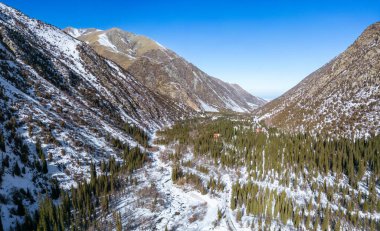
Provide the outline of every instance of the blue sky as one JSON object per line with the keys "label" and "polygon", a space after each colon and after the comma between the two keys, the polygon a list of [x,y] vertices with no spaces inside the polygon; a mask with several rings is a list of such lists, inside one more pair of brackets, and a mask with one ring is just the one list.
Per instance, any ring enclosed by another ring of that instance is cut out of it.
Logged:
{"label": "blue sky", "polygon": [[167,47],[173,50],[209,74],[228,82],[237,83],[255,95],[268,99],[273,99],[292,87],[309,74],[346,49],[361,33],[369,25],[380,20],[380,0],[342,1],[307,0],[271,1],[204,1],[195,0],[191,1],[111,1],[86,1],[80,0],[50,1],[11,0],[3,2],[22,11],[28,15],[62,28],[69,26],[80,28],[94,27],[102,29],[117,27],[152,38]]}

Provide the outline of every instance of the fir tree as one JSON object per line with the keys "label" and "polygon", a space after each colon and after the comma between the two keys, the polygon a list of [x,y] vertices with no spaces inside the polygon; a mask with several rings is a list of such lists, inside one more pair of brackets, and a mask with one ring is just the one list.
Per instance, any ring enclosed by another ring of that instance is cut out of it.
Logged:
{"label": "fir tree", "polygon": [[16,162],[13,168],[13,175],[20,176],[21,175],[21,171],[17,162]]}
{"label": "fir tree", "polygon": [[46,174],[47,173],[48,173],[47,161],[46,160],[44,154],[42,154],[42,173]]}
{"label": "fir tree", "polygon": [[0,210],[0,231],[1,231],[5,230],[3,228],[2,220],[2,216],[1,209]]}
{"label": "fir tree", "polygon": [[334,227],[334,231],[340,231],[341,229],[340,225],[340,221],[339,218],[336,222]]}

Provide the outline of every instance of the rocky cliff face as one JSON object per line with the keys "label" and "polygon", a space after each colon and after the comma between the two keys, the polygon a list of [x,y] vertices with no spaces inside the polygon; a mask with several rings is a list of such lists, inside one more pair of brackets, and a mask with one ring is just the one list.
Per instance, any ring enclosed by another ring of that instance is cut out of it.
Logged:
{"label": "rocky cliff face", "polygon": [[93,29],[85,29],[65,28],[65,32],[87,43],[92,47],[101,55],[115,62],[129,72],[151,90],[160,94],[168,97],[183,105],[188,106],[197,111],[218,111],[229,110],[241,112],[246,112],[263,105],[265,101],[257,97],[253,96],[235,84],[230,84],[209,76],[198,68],[185,60],[172,51],[152,40],[143,36],[137,35],[115,28],[104,31]]}
{"label": "rocky cliff face", "polygon": [[372,134],[378,134],[380,130],[379,118],[380,114],[380,23],[375,23],[367,28],[362,34],[348,49],[328,63],[307,77],[296,86],[280,97],[269,103],[257,111],[257,114],[266,120],[269,124],[281,127],[290,130],[308,130],[319,134],[319,132],[352,137],[364,136]]}

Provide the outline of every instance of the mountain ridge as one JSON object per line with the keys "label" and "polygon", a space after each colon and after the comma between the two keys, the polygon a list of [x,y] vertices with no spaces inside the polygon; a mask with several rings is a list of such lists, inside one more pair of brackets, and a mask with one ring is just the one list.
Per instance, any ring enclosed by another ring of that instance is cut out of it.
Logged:
{"label": "mountain ridge", "polygon": [[375,119],[380,117],[379,110],[380,106],[379,103],[380,93],[379,89],[380,51],[380,23],[378,22],[367,27],[361,35],[343,52],[314,72],[309,75],[299,83],[281,96],[256,111],[257,115],[263,119],[269,124],[287,129],[287,130],[308,131],[315,133],[326,133],[333,135],[352,137],[359,137],[379,134],[380,130],[380,126]]}
{"label": "mountain ridge", "polygon": [[70,27],[64,29],[65,32],[78,39],[84,41],[94,48],[99,54],[117,63],[137,78],[150,89],[173,99],[181,104],[187,105],[197,111],[217,111],[230,110],[240,112],[248,112],[266,103],[266,101],[260,98],[253,96],[240,87],[238,89],[236,85],[224,82],[214,77],[209,76],[194,65],[188,62],[174,52],[164,47],[159,43],[141,35],[137,35],[117,28],[112,28],[108,30],[93,30],[87,33],[88,29],[77,29]]}

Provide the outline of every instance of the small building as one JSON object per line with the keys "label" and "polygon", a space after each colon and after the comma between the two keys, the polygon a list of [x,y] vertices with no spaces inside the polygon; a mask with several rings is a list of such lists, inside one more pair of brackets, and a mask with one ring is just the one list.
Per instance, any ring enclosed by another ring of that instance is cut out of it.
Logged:
{"label": "small building", "polygon": [[220,137],[220,133],[214,133],[213,138],[214,136],[215,141],[216,140]]}

